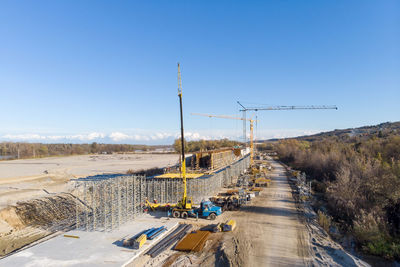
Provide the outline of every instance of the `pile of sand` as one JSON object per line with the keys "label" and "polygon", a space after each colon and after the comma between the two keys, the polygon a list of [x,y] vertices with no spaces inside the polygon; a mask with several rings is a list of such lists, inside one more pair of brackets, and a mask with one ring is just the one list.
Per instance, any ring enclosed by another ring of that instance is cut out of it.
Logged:
{"label": "pile of sand", "polygon": [[7,230],[16,229],[21,229],[25,227],[25,225],[16,212],[16,208],[15,206],[11,206],[0,210],[0,234],[4,232],[4,230],[9,229]]}

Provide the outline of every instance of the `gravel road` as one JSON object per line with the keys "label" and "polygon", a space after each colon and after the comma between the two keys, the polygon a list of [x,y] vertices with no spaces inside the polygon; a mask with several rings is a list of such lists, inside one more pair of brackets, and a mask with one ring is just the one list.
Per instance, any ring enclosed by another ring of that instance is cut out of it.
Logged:
{"label": "gravel road", "polygon": [[310,264],[308,234],[305,225],[300,222],[294,200],[291,194],[291,190],[287,181],[285,170],[281,165],[273,161],[272,164],[274,170],[271,176],[272,181],[271,186],[267,188],[247,206],[242,208],[235,216],[238,222],[239,230],[237,234],[241,244],[242,254],[247,255],[245,258],[245,266],[305,266]]}

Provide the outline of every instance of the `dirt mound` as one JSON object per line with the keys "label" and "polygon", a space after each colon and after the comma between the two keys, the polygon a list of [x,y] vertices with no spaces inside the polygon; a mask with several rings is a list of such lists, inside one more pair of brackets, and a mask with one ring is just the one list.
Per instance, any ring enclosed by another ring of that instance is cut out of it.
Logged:
{"label": "dirt mound", "polygon": [[0,233],[0,257],[8,254],[18,249],[38,240],[50,234],[50,232],[36,228],[31,227],[27,227],[20,230],[15,231],[11,230],[6,233]]}
{"label": "dirt mound", "polygon": [[16,214],[19,218],[22,224],[26,226],[32,226],[36,227],[47,228],[58,225],[64,225],[69,222],[69,223],[73,223],[75,219],[76,213],[76,206],[75,199],[72,195],[68,194],[59,194],[54,196],[41,198],[17,203],[17,205],[13,206]]}
{"label": "dirt mound", "polygon": [[[59,230],[65,230],[75,226],[76,214],[76,199],[72,194],[65,193],[55,195],[27,201],[19,202],[15,205],[0,210],[0,256],[3,256]],[[84,207],[80,201],[79,209]]]}
{"label": "dirt mound", "polygon": [[19,216],[17,215],[16,211],[15,206],[11,206],[0,210],[0,221],[3,221],[2,225],[4,225],[4,227],[15,229],[20,229],[25,227],[25,225],[21,220]]}
{"label": "dirt mound", "polygon": [[243,266],[247,265],[246,257],[247,258],[251,251],[251,244],[249,244],[245,238],[243,238],[242,234],[237,231],[234,233],[225,233],[219,247],[215,254],[215,266],[221,267],[228,266],[234,267]]}

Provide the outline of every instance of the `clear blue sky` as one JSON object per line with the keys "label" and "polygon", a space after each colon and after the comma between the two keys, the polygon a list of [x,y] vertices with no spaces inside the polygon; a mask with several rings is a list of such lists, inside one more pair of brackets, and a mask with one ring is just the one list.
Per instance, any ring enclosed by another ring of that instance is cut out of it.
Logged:
{"label": "clear blue sky", "polygon": [[242,122],[190,116],[191,112],[240,115],[236,101],[274,105],[304,105],[337,104],[339,111],[290,111],[258,112],[258,138],[293,135],[400,120],[400,1],[347,1],[80,1],[0,1],[0,89],[1,95],[0,140],[56,142],[65,142],[170,143],[179,131],[179,113],[177,92],[176,63],[181,62],[184,98],[185,128],[189,137],[241,137]]}

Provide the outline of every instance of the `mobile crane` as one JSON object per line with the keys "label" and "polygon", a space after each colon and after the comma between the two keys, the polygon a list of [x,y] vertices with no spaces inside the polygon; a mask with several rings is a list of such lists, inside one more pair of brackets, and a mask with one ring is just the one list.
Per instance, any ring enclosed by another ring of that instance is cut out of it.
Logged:
{"label": "mobile crane", "polygon": [[184,139],[183,116],[182,95],[182,88],[180,68],[180,64],[178,62],[178,94],[180,106],[180,112],[181,134],[181,174],[183,182],[183,195],[182,199],[178,202],[176,206],[171,209],[168,214],[175,218],[181,218],[185,219],[190,216],[198,217],[199,216],[208,218],[214,220],[218,215],[222,214],[222,209],[214,204],[210,201],[202,201],[200,207],[201,208],[194,208],[192,205],[193,202],[192,197],[188,197],[187,194],[186,166],[185,150]]}

